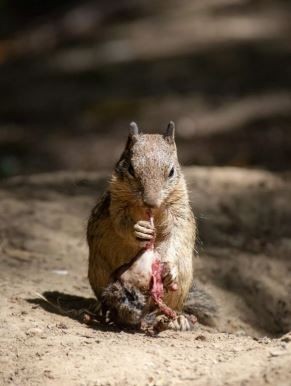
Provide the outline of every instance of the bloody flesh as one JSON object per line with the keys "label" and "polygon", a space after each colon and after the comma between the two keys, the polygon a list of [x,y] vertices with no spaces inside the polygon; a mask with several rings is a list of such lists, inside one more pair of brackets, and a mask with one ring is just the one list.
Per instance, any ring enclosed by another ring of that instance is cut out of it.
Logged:
{"label": "bloody flesh", "polygon": [[[146,249],[151,249],[155,255],[152,263],[152,267],[150,289],[150,294],[153,300],[162,312],[166,315],[171,318],[176,318],[176,313],[169,307],[163,302],[164,291],[163,282],[162,277],[163,279],[163,268],[164,270],[163,264],[160,259],[158,252],[154,250],[154,239],[147,245]],[[148,216],[151,223],[153,224],[153,218],[151,212],[152,211],[148,211]]]}

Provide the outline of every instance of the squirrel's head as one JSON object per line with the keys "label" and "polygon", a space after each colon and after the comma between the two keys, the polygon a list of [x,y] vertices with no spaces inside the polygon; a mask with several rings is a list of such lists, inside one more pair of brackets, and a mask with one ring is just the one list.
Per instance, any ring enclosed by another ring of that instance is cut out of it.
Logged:
{"label": "squirrel's head", "polygon": [[140,132],[136,123],[132,122],[130,128],[128,139],[124,150],[120,159],[116,165],[113,180],[119,184],[113,184],[119,186],[118,193],[123,194],[125,200],[129,200],[139,206],[144,206],[154,208],[158,208],[166,201],[181,179],[181,173],[180,166],[178,161],[175,140],[175,126],[173,122],[170,122],[164,134],[144,134]]}

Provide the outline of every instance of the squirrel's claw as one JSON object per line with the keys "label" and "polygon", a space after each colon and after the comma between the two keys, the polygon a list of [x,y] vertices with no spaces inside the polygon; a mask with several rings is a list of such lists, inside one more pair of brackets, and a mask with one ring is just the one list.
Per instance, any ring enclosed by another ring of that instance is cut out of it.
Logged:
{"label": "squirrel's claw", "polygon": [[151,224],[149,221],[138,221],[134,226],[134,237],[140,241],[141,247],[145,247],[147,243],[155,237],[155,229]]}

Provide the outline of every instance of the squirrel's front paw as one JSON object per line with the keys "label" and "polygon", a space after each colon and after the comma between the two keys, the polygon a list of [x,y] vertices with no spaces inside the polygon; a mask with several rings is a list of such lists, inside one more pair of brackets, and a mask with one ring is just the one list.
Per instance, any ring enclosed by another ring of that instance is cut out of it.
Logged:
{"label": "squirrel's front paw", "polygon": [[142,220],[137,222],[134,226],[134,235],[138,241],[139,241],[142,248],[146,246],[148,242],[154,238],[155,234],[155,229],[153,225],[148,221],[142,221]]}
{"label": "squirrel's front paw", "polygon": [[163,283],[165,287],[166,288],[174,291],[178,289],[177,281],[178,283],[178,270],[177,266],[171,263],[167,262],[165,262],[163,268]]}

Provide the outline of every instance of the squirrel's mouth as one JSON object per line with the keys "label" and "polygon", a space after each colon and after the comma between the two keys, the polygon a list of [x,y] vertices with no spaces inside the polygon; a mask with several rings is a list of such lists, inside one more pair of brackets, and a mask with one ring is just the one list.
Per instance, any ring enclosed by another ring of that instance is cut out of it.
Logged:
{"label": "squirrel's mouth", "polygon": [[162,204],[153,205],[151,204],[143,203],[143,206],[147,209],[152,209],[152,210],[156,209],[160,209],[161,205]]}
{"label": "squirrel's mouth", "polygon": [[154,213],[156,213],[162,209],[163,208],[163,204],[162,204],[159,206],[150,206],[146,204],[141,200],[137,201],[139,202],[135,202],[135,206],[140,210],[146,213],[150,210]]}

